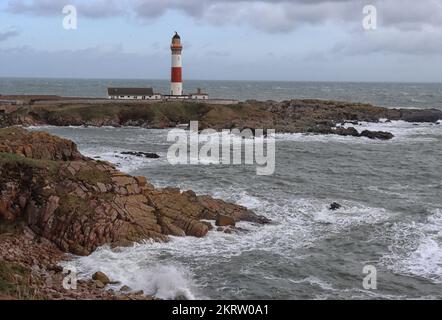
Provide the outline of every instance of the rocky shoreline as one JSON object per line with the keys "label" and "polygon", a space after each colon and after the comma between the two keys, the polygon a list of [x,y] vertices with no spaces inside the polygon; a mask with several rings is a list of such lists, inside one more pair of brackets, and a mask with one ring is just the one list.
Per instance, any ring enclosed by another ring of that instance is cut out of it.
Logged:
{"label": "rocky shoreline", "polygon": [[[69,99],[58,97],[53,97],[49,100],[42,97],[14,96],[9,98],[15,100],[16,104],[5,108],[4,114],[0,114],[0,122],[3,127],[15,125],[32,126],[48,125],[59,126],[137,126],[147,128],[170,128],[198,120],[200,129],[212,128],[217,130],[237,128],[242,129],[248,128],[273,129],[280,133],[332,134],[388,140],[394,137],[391,133],[366,131],[360,133],[356,128],[359,122],[378,122],[382,119],[388,121],[401,120],[409,122],[436,122],[442,119],[442,111],[435,109],[394,109],[379,107],[368,104],[320,100],[293,100],[280,102],[270,101],[248,101],[233,105],[213,105],[202,103],[180,102],[153,102],[94,100]],[[352,123],[353,127],[342,129],[342,123]]]}
{"label": "rocky shoreline", "polygon": [[[107,245],[116,248],[149,239],[156,241],[168,241],[170,236],[183,236],[203,237],[209,232],[244,232],[234,225],[239,221],[249,221],[260,225],[271,222],[265,217],[259,216],[246,208],[209,197],[196,195],[192,190],[183,192],[175,188],[156,189],[145,177],[134,177],[120,172],[111,163],[85,157],[77,149],[76,143],[41,132],[31,132],[17,126],[66,125],[99,126],[138,126],[146,128],[172,128],[198,119],[200,129],[240,129],[251,128],[273,129],[281,133],[330,134],[388,140],[394,137],[390,132],[366,131],[359,132],[356,128],[360,122],[373,122],[401,120],[411,122],[436,122],[442,118],[441,110],[389,109],[363,104],[316,100],[294,100],[282,102],[249,101],[230,106],[180,102],[154,103],[120,102],[104,103],[99,100],[86,103],[74,99],[67,101],[55,98],[49,102],[43,96],[39,101],[14,96],[16,103],[0,110],[0,164],[0,299],[155,299],[140,292],[132,292],[122,283],[117,291],[109,290],[109,284],[118,283],[118,279],[109,279],[98,270],[93,278],[79,280],[77,290],[65,290],[61,284],[65,275],[59,264],[74,255],[89,255],[100,246]],[[157,158],[157,154],[133,152],[128,153],[140,157]],[[207,220],[214,220],[215,229]]]}
{"label": "rocky shoreline", "polygon": [[[80,291],[70,292],[61,288],[62,273],[57,263],[66,258],[65,253],[88,255],[100,246],[108,244],[112,247],[125,246],[147,239],[158,241],[168,241],[169,236],[185,236],[204,237],[213,226],[205,220],[214,220],[219,227],[216,232],[234,232],[236,221],[248,221],[260,224],[270,223],[267,218],[257,215],[246,208],[206,196],[198,196],[192,191],[183,192],[174,188],[156,189],[143,177],[133,177],[117,170],[112,164],[84,157],[78,151],[75,143],[41,132],[29,132],[21,127],[0,128],[0,238],[0,296],[8,298],[49,299],[61,298],[96,299],[151,299],[140,293],[131,295],[102,290],[104,285],[92,279],[82,282]],[[49,287],[44,280],[48,278],[52,279]]]}

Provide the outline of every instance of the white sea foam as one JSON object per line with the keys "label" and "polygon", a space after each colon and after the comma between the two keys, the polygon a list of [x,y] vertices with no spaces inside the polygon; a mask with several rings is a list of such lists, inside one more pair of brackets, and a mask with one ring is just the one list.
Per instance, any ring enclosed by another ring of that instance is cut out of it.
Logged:
{"label": "white sea foam", "polygon": [[337,289],[333,288],[334,287],[330,284],[314,276],[309,276],[307,277],[299,280],[287,279],[292,283],[297,284],[308,283],[308,284],[320,287],[322,290],[329,291],[338,291]]}
{"label": "white sea foam", "polygon": [[[345,208],[332,212],[328,210],[330,199],[321,200],[300,198],[280,203],[276,203],[253,196],[243,190],[233,195],[229,192],[218,192],[217,195],[225,199],[235,199],[236,203],[245,205],[273,219],[273,223],[263,226],[247,222],[239,222],[237,226],[247,231],[229,234],[212,230],[205,238],[185,237],[172,237],[168,243],[156,243],[148,242],[114,252],[107,248],[103,248],[89,256],[79,258],[74,261],[78,269],[87,275],[99,270],[106,272],[113,278],[127,284],[134,289],[141,289],[148,293],[167,299],[182,295],[188,298],[204,298],[203,289],[213,281],[221,284],[223,280],[209,274],[202,275],[200,270],[205,270],[214,263],[227,263],[236,257],[248,252],[261,252],[266,251],[270,254],[279,254],[288,259],[295,258],[299,259],[295,249],[313,245],[316,241],[350,228],[388,219],[388,215],[383,209],[366,207],[362,204],[346,201],[341,201]],[[247,270],[239,270],[240,275]],[[160,264],[166,267],[161,269]]]}
{"label": "white sea foam", "polygon": [[115,165],[120,170],[126,173],[130,173],[141,168],[150,166],[155,165],[159,163],[163,163],[166,156],[164,153],[159,153],[160,158],[156,159],[141,157],[130,155],[121,154],[121,152],[130,151],[125,149],[103,147],[85,148],[80,149],[81,153],[88,157],[109,162]]}
{"label": "white sea foam", "polygon": [[107,247],[103,247],[98,249],[89,256],[76,260],[68,261],[63,263],[64,266],[74,266],[80,271],[79,278],[90,278],[95,271],[101,271],[108,275],[111,279],[121,282],[121,284],[112,286],[113,290],[118,290],[120,286],[125,285],[129,286],[134,291],[143,290],[145,294],[154,295],[159,298],[164,299],[186,299],[188,300],[196,298],[193,293],[192,276],[186,268],[176,263],[173,265],[160,263],[147,254],[145,250],[145,245],[135,245],[132,247],[119,249],[118,252],[113,251]]}
{"label": "white sea foam", "polygon": [[436,208],[427,218],[425,222],[419,223],[414,222],[408,223],[398,223],[394,225],[390,231],[393,233],[392,244],[388,253],[382,257],[381,262],[383,264],[393,271],[400,274],[414,275],[426,278],[436,283],[442,283],[442,211]]}
{"label": "white sea foam", "polygon": [[426,142],[437,141],[436,136],[442,136],[442,126],[429,123],[423,123],[415,124],[403,121],[381,122],[377,123],[367,122],[359,122],[359,125],[355,125],[347,123],[343,126],[344,128],[352,127],[356,128],[360,133],[365,130],[376,131],[384,131],[391,132],[395,137],[391,140],[376,140],[363,137],[359,137],[332,135],[323,135],[296,133],[292,134],[288,133],[274,135],[277,140],[309,142],[330,142],[330,141],[346,143],[368,143],[379,144],[414,141],[415,142]]}

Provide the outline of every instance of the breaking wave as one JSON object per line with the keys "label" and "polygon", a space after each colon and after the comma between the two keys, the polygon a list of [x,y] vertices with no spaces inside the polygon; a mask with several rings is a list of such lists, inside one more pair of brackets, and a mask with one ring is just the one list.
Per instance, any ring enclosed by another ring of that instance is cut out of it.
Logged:
{"label": "breaking wave", "polygon": [[403,121],[393,121],[391,122],[381,122],[377,123],[367,122],[361,122],[357,125],[347,123],[342,127],[354,127],[360,132],[365,130],[376,131],[384,131],[391,132],[395,137],[391,140],[384,141],[371,139],[364,137],[357,137],[333,135],[322,135],[298,133],[275,134],[275,138],[278,140],[316,142],[330,142],[330,141],[346,143],[355,143],[359,144],[363,143],[382,144],[388,143],[419,142],[426,142],[437,141],[442,135],[442,127],[439,120],[439,125],[431,123],[411,123]]}
{"label": "breaking wave", "polygon": [[388,253],[382,257],[381,263],[393,271],[399,274],[412,275],[422,277],[430,280],[438,284],[442,283],[442,213],[441,209],[434,209],[424,222],[418,223],[414,222],[408,223],[395,223],[390,231],[392,234],[392,244]]}

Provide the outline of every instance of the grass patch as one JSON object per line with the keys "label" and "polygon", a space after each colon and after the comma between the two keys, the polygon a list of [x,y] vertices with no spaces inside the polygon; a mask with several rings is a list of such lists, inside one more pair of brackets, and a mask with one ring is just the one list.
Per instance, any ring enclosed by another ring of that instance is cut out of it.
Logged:
{"label": "grass patch", "polygon": [[99,182],[106,184],[108,184],[112,182],[110,173],[105,171],[101,171],[97,169],[81,169],[75,176],[77,180],[88,183],[94,185],[95,185]]}
{"label": "grass patch", "polygon": [[17,298],[18,299],[36,299],[36,295],[35,291],[28,286],[28,283],[30,278],[30,274],[29,270],[15,263],[11,262],[4,261],[0,261],[0,294],[1,296]]}
{"label": "grass patch", "polygon": [[60,206],[56,209],[56,214],[63,216],[65,215],[70,216],[81,214],[87,214],[90,210],[89,201],[74,195],[65,194],[60,196],[60,203],[59,201]]}
{"label": "grass patch", "polygon": [[49,170],[51,174],[58,174],[59,166],[60,168],[60,163],[56,161],[48,160],[35,159],[24,157],[25,156],[9,153],[0,153],[0,165],[19,165],[34,168]]}
{"label": "grass patch", "polygon": [[77,118],[81,119],[85,121],[99,120],[112,118],[116,116],[119,108],[115,106],[107,105],[96,105],[92,106],[71,107],[67,106],[60,109],[51,111],[48,116],[50,118]]}

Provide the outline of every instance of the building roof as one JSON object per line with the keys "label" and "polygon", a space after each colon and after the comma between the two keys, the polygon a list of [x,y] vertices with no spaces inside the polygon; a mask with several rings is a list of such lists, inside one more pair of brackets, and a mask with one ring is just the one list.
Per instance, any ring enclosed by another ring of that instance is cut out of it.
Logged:
{"label": "building roof", "polygon": [[126,95],[133,96],[150,96],[154,95],[154,92],[152,88],[108,88],[108,95],[113,96],[122,96]]}
{"label": "building roof", "polygon": [[174,39],[181,39],[177,32],[175,32],[175,34],[173,38]]}

